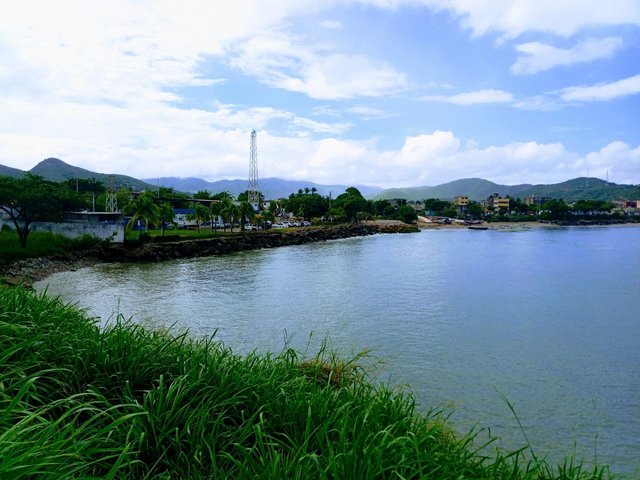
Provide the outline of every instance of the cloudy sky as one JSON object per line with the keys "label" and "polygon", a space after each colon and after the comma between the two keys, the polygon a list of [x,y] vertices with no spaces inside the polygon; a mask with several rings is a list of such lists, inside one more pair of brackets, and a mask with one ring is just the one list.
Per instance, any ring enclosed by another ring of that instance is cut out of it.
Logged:
{"label": "cloudy sky", "polygon": [[378,185],[383,187],[433,185],[460,178],[481,177],[500,183],[554,183],[587,174],[620,183],[640,183],[640,0],[270,0],[148,1],[144,0],[74,1],[5,1],[0,18],[0,164],[28,170],[46,157],[57,157],[73,165],[105,173],[122,173],[145,179],[166,176],[196,176],[212,180],[248,177],[250,129],[258,131],[259,176],[337,183]]}

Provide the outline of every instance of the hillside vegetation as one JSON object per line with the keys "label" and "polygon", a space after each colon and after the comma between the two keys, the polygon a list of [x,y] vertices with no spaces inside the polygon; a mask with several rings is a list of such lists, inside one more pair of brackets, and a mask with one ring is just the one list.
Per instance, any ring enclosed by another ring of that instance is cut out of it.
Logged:
{"label": "hillside vegetation", "polygon": [[484,457],[471,436],[455,438],[438,412],[417,414],[412,396],[381,386],[373,386],[355,363],[341,361],[325,352],[306,361],[289,349],[280,354],[237,356],[213,339],[193,340],[186,335],[172,335],[163,331],[152,332],[119,319],[103,330],[73,306],[20,289],[0,288],[0,479],[118,478],[129,479],[210,478],[285,479],[308,478],[357,479],[371,478],[504,479],[604,479],[605,470],[584,469],[570,460],[554,471],[544,462],[525,460],[523,451]]}
{"label": "hillside vegetation", "polygon": [[386,199],[403,198],[407,200],[420,201],[430,198],[450,200],[460,195],[464,195],[475,201],[480,201],[495,193],[514,198],[523,198],[533,195],[544,196],[563,200],[570,202],[587,199],[594,200],[613,200],[621,198],[634,199],[640,199],[640,186],[622,185],[606,182],[600,179],[583,177],[556,184],[544,185],[546,184],[534,185],[525,184],[517,185],[500,185],[480,178],[462,179],[436,186],[429,186],[410,188],[385,190],[374,196],[375,199]]}

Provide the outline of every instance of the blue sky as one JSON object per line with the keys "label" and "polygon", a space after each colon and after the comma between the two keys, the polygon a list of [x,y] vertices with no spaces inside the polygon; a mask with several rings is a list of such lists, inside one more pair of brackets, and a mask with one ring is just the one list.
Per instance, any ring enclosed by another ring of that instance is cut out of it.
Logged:
{"label": "blue sky", "polygon": [[459,178],[480,177],[500,183],[553,183],[588,174],[619,183],[640,183],[640,2],[636,0],[344,0],[291,0],[216,2],[115,0],[108,2],[26,0],[5,5],[0,23],[0,164],[27,170],[46,157],[55,156],[71,164],[106,173],[121,173],[143,178],[166,176],[196,176],[212,180],[248,177],[249,131],[257,129],[259,175],[327,183],[366,184],[384,187],[434,185]]}

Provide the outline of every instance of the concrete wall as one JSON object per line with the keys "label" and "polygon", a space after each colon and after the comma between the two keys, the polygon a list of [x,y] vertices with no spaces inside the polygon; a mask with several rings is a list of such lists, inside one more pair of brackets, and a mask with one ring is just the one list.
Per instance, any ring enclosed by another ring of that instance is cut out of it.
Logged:
{"label": "concrete wall", "polygon": [[[103,239],[111,238],[111,242],[116,243],[124,243],[124,225],[120,224],[101,224],[93,225],[74,223],[35,222],[30,225],[30,230],[36,232],[49,232],[71,238],[76,238],[85,235],[91,235],[98,238]],[[4,224],[13,229],[13,223],[5,221]]]}

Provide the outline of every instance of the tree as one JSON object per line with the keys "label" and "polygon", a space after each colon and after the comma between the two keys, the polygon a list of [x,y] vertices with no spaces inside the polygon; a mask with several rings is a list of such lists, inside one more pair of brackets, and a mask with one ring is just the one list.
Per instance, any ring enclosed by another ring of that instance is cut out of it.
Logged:
{"label": "tree", "polygon": [[474,218],[478,218],[482,217],[483,213],[483,208],[481,204],[477,202],[471,201],[467,207],[467,214],[470,216]]}
{"label": "tree", "polygon": [[562,200],[553,199],[546,202],[542,207],[543,213],[542,211],[541,217],[545,220],[559,220],[567,218],[567,217],[571,208]]}
{"label": "tree", "polygon": [[159,187],[157,194],[159,200],[169,202],[176,208],[188,208],[189,204],[190,195],[185,193],[175,192],[173,188]]}
{"label": "tree", "polygon": [[336,198],[334,204],[335,208],[340,208],[344,210],[347,220],[352,222],[358,220],[358,214],[361,212],[366,212],[370,211],[369,204],[356,187],[348,187],[345,192]]}
{"label": "tree", "polygon": [[195,221],[199,233],[201,224],[207,221],[207,219],[211,217],[210,209],[199,203],[195,203],[191,204],[191,208],[195,211],[194,212],[186,215],[186,218],[190,221]]}
{"label": "tree", "polygon": [[193,196],[193,198],[198,199],[210,199],[211,197],[211,195],[209,191],[205,190],[203,190],[196,192]]}
{"label": "tree", "polygon": [[450,202],[434,198],[429,198],[424,201],[424,207],[426,211],[432,212],[436,215],[442,215],[445,210],[451,206]]}
{"label": "tree", "polygon": [[[249,195],[249,191],[247,190],[238,195],[237,197],[237,201],[239,202],[243,202],[248,201]],[[263,194],[261,193],[263,192],[258,192],[259,204],[261,205],[263,204],[265,199]]]}
{"label": "tree", "polygon": [[221,213],[226,225],[226,223],[230,223],[231,229],[232,234],[233,232],[233,222],[241,216],[240,211],[238,206],[233,203],[229,200],[225,200],[223,210],[222,208]]}
{"label": "tree", "polygon": [[224,192],[219,192],[211,195],[209,199],[222,201],[225,200],[230,200],[234,199],[230,192],[226,191],[222,191]]}
{"label": "tree", "polygon": [[64,187],[52,182],[46,181],[41,177],[26,173],[22,178],[0,177],[0,209],[8,215],[15,227],[22,248],[26,248],[31,223],[38,221],[61,221],[65,203],[61,199],[61,191]]}
{"label": "tree", "polygon": [[411,224],[417,220],[417,214],[415,210],[412,206],[408,205],[401,205],[398,209],[394,216],[395,218],[404,222],[404,223]]}
{"label": "tree", "polygon": [[262,226],[264,229],[266,221],[267,222],[271,222],[272,224],[275,220],[275,217],[273,213],[269,210],[264,210],[261,214],[261,221],[263,222]]}
{"label": "tree", "polygon": [[160,218],[160,209],[156,202],[157,199],[155,194],[149,191],[145,191],[141,193],[126,206],[124,210],[125,214],[133,215],[127,225],[128,229],[132,228],[139,219],[145,221],[145,231],[147,231],[150,223],[158,222]]}
{"label": "tree", "polygon": [[308,220],[313,217],[320,217],[326,214],[328,209],[329,203],[328,199],[308,189],[305,189],[310,191],[295,194],[291,194],[285,202],[287,210],[292,212],[297,216],[301,216]]}
{"label": "tree", "polygon": [[242,232],[244,232],[245,226],[246,221],[252,222],[255,218],[255,213],[252,205],[245,201],[246,202],[241,202],[238,208],[240,216],[240,227]]}
{"label": "tree", "polygon": [[225,203],[221,201],[217,201],[212,203],[210,207],[211,213],[211,217],[212,221],[211,223],[212,231],[217,230],[218,223],[217,219],[222,216],[222,211],[225,207]]}
{"label": "tree", "polygon": [[390,214],[385,212],[390,212],[391,214],[395,212],[395,207],[394,209],[389,201],[390,200],[383,199],[377,200],[373,202],[373,206],[375,214],[380,216],[384,216]]}
{"label": "tree", "polygon": [[174,217],[175,216],[173,208],[171,204],[166,202],[160,204],[159,210],[162,233],[164,237],[165,229],[165,223],[169,222],[173,223]]}

